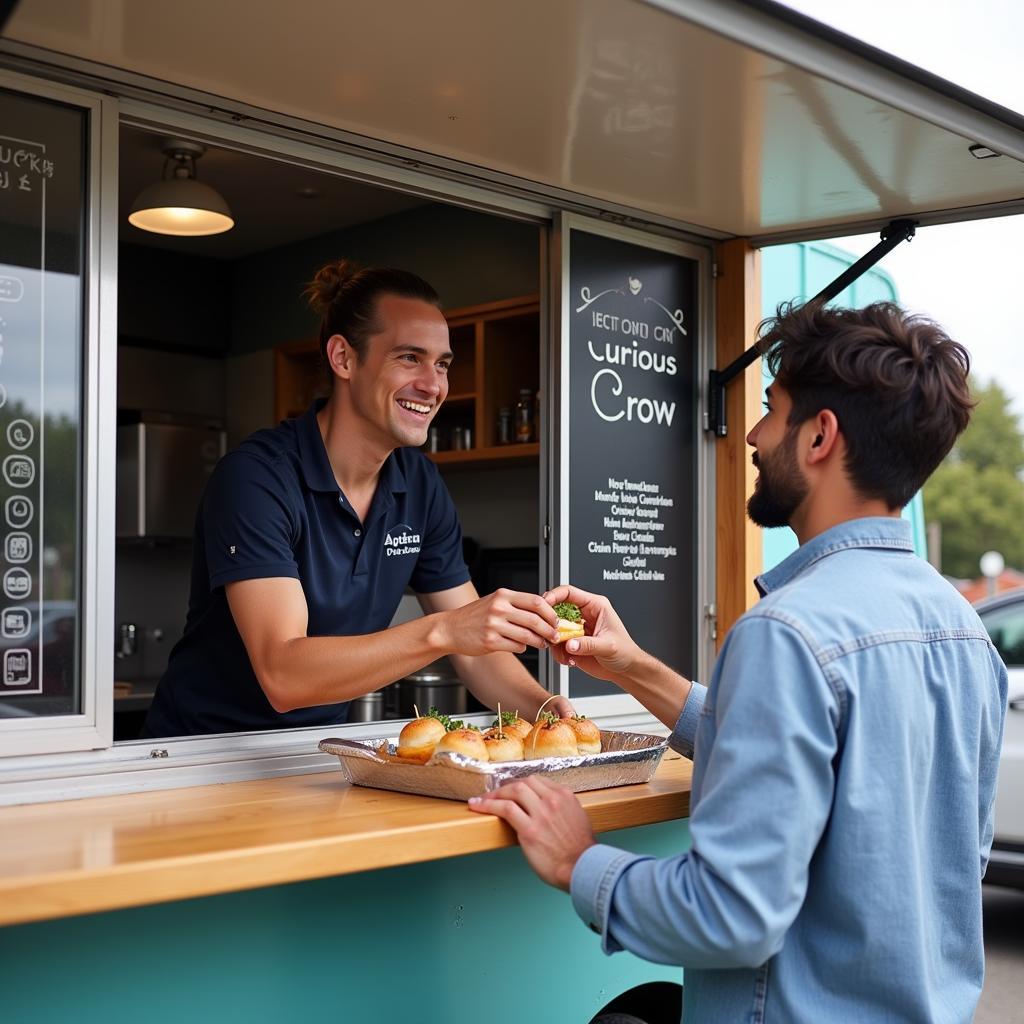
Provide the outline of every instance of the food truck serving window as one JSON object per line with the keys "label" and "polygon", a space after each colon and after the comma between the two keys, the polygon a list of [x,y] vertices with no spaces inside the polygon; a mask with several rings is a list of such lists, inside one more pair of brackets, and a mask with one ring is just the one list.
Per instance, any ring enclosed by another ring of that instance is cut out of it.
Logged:
{"label": "food truck serving window", "polygon": [[22,727],[42,719],[81,715],[84,709],[80,666],[82,365],[84,320],[88,110],[40,97],[0,89],[0,748]]}

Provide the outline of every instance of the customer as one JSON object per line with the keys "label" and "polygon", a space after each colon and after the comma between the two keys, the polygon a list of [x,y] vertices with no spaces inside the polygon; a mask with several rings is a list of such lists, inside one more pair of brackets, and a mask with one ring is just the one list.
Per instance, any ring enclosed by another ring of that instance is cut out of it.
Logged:
{"label": "customer", "polygon": [[[418,449],[448,392],[448,370],[452,360],[448,326],[431,285],[409,272],[388,268],[359,268],[343,260],[323,266],[308,289],[312,304],[321,315],[320,348],[330,376],[331,393],[300,417],[252,435],[218,464],[203,498],[197,520],[190,601],[184,635],[173,650],[143,730],[150,737],[344,723],[349,702],[448,654],[473,693],[492,709],[498,701],[532,716],[549,697],[512,653],[555,641],[557,616],[537,595],[503,591],[479,599],[463,560],[458,516],[435,466]],[[393,627],[389,625],[407,586],[415,592],[427,615]],[[569,701],[558,697],[553,710],[570,714]]]}
{"label": "customer", "polygon": [[656,962],[686,966],[684,1020],[706,1022],[969,1022],[983,978],[981,885],[992,835],[992,809],[1007,685],[1006,672],[974,611],[912,548],[910,528],[899,513],[950,449],[969,419],[968,355],[936,325],[887,303],[860,310],[793,307],[769,322],[763,343],[774,378],[765,415],[748,436],[760,474],[747,514],[762,527],[792,526],[802,546],[756,582],[763,597],[728,633],[708,687],[691,683],[637,648],[606,599],[562,586],[545,597],[578,602],[593,632],[558,657],[635,695],[673,731],[671,745],[694,759],[690,851],[663,861],[596,844],[585,815],[569,791],[537,779],[514,783],[471,805],[506,819],[517,830],[526,858],[545,881],[570,891],[577,913],[601,935],[607,953],[625,949]]}

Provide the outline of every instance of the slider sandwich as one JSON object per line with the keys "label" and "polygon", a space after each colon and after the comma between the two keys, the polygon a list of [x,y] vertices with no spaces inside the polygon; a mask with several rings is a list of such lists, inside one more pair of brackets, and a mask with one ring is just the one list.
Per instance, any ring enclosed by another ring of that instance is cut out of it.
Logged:
{"label": "slider sandwich", "polygon": [[552,607],[558,619],[556,626],[558,634],[557,643],[563,643],[569,639],[580,638],[585,635],[584,622],[580,608],[572,602],[559,602]]}
{"label": "slider sandwich", "polygon": [[426,763],[432,755],[438,743],[446,734],[446,724],[432,707],[427,715],[413,719],[401,730],[396,751],[398,757],[420,763]]}
{"label": "slider sandwich", "polygon": [[524,760],[524,748],[522,740],[508,729],[503,729],[499,727],[490,729],[483,733],[483,741],[487,749],[488,757],[491,762],[506,762]]}
{"label": "slider sandwich", "polygon": [[502,711],[498,717],[492,723],[490,732],[500,728],[504,733],[515,735],[522,741],[526,739],[533,727],[532,723],[520,717],[517,711]]}
{"label": "slider sandwich", "polygon": [[584,716],[575,715],[561,720],[573,730],[577,740],[578,750],[581,755],[601,753],[601,736],[599,728],[595,723]]}
{"label": "slider sandwich", "polygon": [[575,732],[567,721],[550,712],[543,712],[524,743],[524,752],[527,759],[550,757],[575,757],[580,753]]}
{"label": "slider sandwich", "polygon": [[474,728],[457,728],[444,734],[438,742],[435,748],[436,753],[447,751],[460,754],[473,759],[487,762],[489,758],[488,749],[480,732]]}

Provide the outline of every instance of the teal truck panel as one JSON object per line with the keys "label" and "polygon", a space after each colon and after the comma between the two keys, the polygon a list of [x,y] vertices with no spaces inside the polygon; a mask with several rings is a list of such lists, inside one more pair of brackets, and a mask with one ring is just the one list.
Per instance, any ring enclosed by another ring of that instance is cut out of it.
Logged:
{"label": "teal truck panel", "polygon": [[[171,903],[0,929],[0,1019],[11,1024],[163,1024],[210,1021],[255,1023],[296,1021],[453,1022],[475,1020],[482,1005],[491,1024],[583,1024],[619,993],[650,981],[682,982],[682,970],[648,964],[624,952],[608,958],[599,949],[599,939],[578,920],[566,895],[539,882],[517,847],[421,864]],[[607,841],[633,851],[667,857],[689,847],[687,822],[677,821],[609,833]]]}

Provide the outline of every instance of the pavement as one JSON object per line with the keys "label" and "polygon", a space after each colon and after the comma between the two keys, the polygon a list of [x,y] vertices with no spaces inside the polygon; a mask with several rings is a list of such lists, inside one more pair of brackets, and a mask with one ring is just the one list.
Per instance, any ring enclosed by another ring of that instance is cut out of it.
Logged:
{"label": "pavement", "polygon": [[992,886],[983,886],[983,903],[986,961],[986,975],[983,991],[974,1020],[976,1024],[1024,1024],[1024,891]]}

